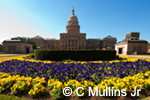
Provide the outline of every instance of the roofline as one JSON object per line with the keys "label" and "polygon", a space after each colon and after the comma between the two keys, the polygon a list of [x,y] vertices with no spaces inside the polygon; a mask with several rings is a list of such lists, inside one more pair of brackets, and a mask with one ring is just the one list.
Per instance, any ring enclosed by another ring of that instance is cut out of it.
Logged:
{"label": "roofline", "polygon": [[31,44],[33,43],[28,42],[18,41],[3,41],[3,43],[22,43]]}

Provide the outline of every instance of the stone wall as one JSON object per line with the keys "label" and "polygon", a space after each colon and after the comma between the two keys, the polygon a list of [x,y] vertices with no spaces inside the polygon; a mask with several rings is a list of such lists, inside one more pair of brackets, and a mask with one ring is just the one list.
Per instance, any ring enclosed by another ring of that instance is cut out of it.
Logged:
{"label": "stone wall", "polygon": [[138,54],[146,54],[148,49],[148,44],[146,43],[128,43],[128,54],[134,53],[136,50]]}
{"label": "stone wall", "polygon": [[27,52],[27,48],[29,48],[29,53],[33,53],[33,51],[32,44],[22,43],[3,43],[3,52],[6,53],[14,53],[21,54],[19,53],[23,54],[26,54]]}

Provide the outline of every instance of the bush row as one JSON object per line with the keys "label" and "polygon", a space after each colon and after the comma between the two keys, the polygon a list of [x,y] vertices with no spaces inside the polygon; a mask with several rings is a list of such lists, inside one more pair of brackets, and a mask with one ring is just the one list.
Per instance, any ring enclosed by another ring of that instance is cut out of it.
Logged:
{"label": "bush row", "polygon": [[35,58],[38,60],[48,60],[57,61],[61,61],[66,59],[70,59],[78,61],[87,61],[102,60],[110,60],[115,59],[116,55],[116,51],[114,50],[36,50],[34,52],[35,54]]}

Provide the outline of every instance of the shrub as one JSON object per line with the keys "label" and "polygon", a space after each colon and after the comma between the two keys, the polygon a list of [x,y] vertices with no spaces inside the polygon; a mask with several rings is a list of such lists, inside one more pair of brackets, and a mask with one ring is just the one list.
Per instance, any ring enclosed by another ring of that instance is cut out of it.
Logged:
{"label": "shrub", "polygon": [[114,50],[35,50],[35,58],[38,60],[48,60],[57,61],[61,61],[65,59],[70,59],[78,61],[87,61],[102,60],[110,60],[115,59],[116,55],[116,51]]}

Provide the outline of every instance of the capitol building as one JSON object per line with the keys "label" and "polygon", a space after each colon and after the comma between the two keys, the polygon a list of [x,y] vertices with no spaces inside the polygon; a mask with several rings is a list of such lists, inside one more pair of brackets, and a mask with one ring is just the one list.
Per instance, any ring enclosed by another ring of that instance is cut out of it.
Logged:
{"label": "capitol building", "polygon": [[[38,35],[32,38],[32,42],[35,42],[37,46],[37,49],[65,49],[69,50],[80,49],[115,49],[115,46],[117,39],[109,35],[102,39],[98,38],[92,39],[86,39],[86,33],[80,33],[80,27],[77,16],[76,16],[74,12],[75,12],[73,8],[72,10],[72,14],[69,18],[66,27],[66,33],[60,33],[60,39],[45,39]],[[14,37],[8,40],[4,40],[3,43],[3,52],[6,53],[33,53],[33,49],[32,44],[24,40],[23,38],[19,37]]]}
{"label": "capitol building", "polygon": [[60,38],[59,40],[55,39],[45,39],[40,36],[38,36],[38,35],[32,38],[32,41],[36,43],[37,44],[37,48],[40,49],[66,49],[70,50],[77,49],[114,49],[114,43],[115,45],[117,40],[116,38],[109,35],[102,39],[99,38],[95,39],[86,39],[86,33],[80,33],[80,27],[77,16],[75,15],[75,11],[76,10],[72,9],[72,14],[69,18],[66,26],[66,33],[60,33]]}
{"label": "capitol building", "polygon": [[[66,27],[66,33],[60,33],[60,39],[45,39],[38,35],[32,38],[32,42],[35,42],[37,46],[37,49],[63,49],[67,50],[84,49],[104,49],[104,50],[108,49],[112,49],[116,50],[116,54],[121,54],[125,55],[132,54],[145,54],[147,53],[147,49],[148,43],[146,40],[141,40],[139,39],[140,35],[140,32],[131,32],[126,34],[126,38],[123,40],[117,43],[116,44],[117,39],[114,37],[110,36],[110,35],[105,37],[102,39],[98,38],[90,39],[86,39],[86,33],[80,33],[80,27],[77,16],[76,17],[75,12],[73,8],[72,10],[72,14],[69,18]],[[15,37],[8,40],[4,40],[3,43],[3,52],[6,53],[33,53],[33,44],[30,43],[24,40],[23,38],[19,37]]]}

